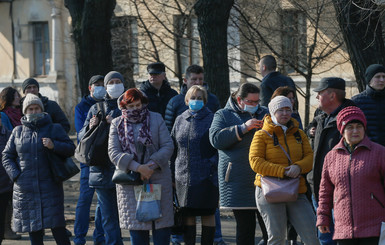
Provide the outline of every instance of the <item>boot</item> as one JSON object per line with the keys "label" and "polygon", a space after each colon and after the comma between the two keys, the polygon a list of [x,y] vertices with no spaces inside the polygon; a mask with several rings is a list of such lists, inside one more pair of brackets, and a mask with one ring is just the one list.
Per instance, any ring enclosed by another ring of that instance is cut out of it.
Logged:
{"label": "boot", "polygon": [[187,224],[184,228],[184,234],[183,232],[185,245],[195,245],[196,239],[196,225],[192,226],[187,226]]}
{"label": "boot", "polygon": [[214,241],[215,231],[215,226],[203,226],[202,224],[202,232],[201,241],[201,245],[212,245]]}
{"label": "boot", "polygon": [[21,239],[21,235],[16,234],[11,228],[12,216],[12,204],[13,203],[9,202],[6,209],[5,221],[4,228],[4,239],[11,240],[17,240]]}

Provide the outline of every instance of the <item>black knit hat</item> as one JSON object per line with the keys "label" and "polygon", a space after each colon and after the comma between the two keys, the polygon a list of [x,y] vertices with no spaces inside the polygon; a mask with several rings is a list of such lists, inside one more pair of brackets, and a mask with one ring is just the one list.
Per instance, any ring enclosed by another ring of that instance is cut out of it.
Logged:
{"label": "black knit hat", "polygon": [[29,78],[27,79],[23,82],[22,87],[23,93],[25,93],[25,89],[30,85],[36,85],[39,89],[39,83],[33,78]]}
{"label": "black knit hat", "polygon": [[369,66],[368,66],[365,73],[365,79],[367,84],[369,84],[371,80],[377,73],[381,72],[385,73],[385,67],[383,65],[379,64],[373,64]]}
{"label": "black knit hat", "polygon": [[100,75],[95,75],[91,77],[89,81],[89,86],[90,86],[100,80],[103,81],[104,81],[104,76]]}

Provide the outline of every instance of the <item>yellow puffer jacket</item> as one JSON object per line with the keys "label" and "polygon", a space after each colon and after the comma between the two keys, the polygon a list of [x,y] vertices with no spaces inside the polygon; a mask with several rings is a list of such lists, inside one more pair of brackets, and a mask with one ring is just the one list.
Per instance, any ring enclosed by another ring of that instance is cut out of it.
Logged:
{"label": "yellow puffer jacket", "polygon": [[[290,156],[293,163],[297,165],[301,168],[301,174],[306,174],[312,169],[313,157],[313,153],[307,137],[303,131],[298,128],[298,122],[292,118],[288,124],[289,126],[285,135],[282,128],[273,123],[270,116],[266,116],[264,120],[263,128],[255,133],[254,137],[251,144],[249,154],[249,160],[251,167],[257,174],[254,184],[257,186],[261,186],[260,180],[261,176],[271,176],[283,178],[284,176],[285,167],[290,165],[287,157],[281,148],[277,143],[274,146],[274,140],[262,130],[265,130],[275,137]],[[299,193],[305,193],[307,189],[305,183],[305,179],[301,175],[300,180]]]}

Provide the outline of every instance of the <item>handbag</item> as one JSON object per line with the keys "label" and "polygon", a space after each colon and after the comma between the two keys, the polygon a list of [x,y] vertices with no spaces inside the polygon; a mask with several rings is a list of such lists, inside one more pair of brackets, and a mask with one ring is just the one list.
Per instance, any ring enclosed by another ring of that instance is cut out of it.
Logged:
{"label": "handbag", "polygon": [[[261,176],[261,184],[262,192],[267,202],[272,203],[285,202],[289,202],[296,201],[298,197],[299,177],[295,178],[282,178],[266,176]],[[284,152],[288,159],[291,165],[292,163],[291,159],[286,151],[278,141],[278,144]],[[262,130],[269,136],[274,139],[274,138],[270,133],[265,130]]]}
{"label": "handbag", "polygon": [[162,217],[160,202],[161,198],[161,184],[142,184],[144,185],[134,186],[135,198],[137,202],[136,211],[136,219],[141,222],[145,222],[152,221],[156,220]]}
{"label": "handbag", "polygon": [[[128,172],[120,170],[121,169],[116,168],[112,177],[112,182],[123,185],[141,185],[144,183],[143,182],[140,177],[140,173],[130,170]],[[146,146],[144,146],[140,164],[143,164],[145,152],[146,150]]]}
{"label": "handbag", "polygon": [[175,191],[174,192],[173,197],[174,195],[173,206],[174,220],[174,224],[171,228],[171,233],[174,234],[183,234],[184,230],[184,225],[182,211],[176,194]]}
{"label": "handbag", "polygon": [[79,142],[75,150],[75,154],[74,155],[77,160],[89,166],[102,166],[106,165],[109,161],[108,150],[108,134],[109,136],[108,124],[105,118],[106,116],[103,102],[99,102],[96,104],[98,111],[96,115],[99,119],[99,123],[96,127],[91,128],[85,133],[83,137]]}
{"label": "handbag", "polygon": [[48,157],[50,169],[54,180],[56,183],[60,183],[69,179],[74,176],[78,173],[80,172],[80,170],[72,159],[72,157],[64,158],[58,155],[51,151],[48,151]]}

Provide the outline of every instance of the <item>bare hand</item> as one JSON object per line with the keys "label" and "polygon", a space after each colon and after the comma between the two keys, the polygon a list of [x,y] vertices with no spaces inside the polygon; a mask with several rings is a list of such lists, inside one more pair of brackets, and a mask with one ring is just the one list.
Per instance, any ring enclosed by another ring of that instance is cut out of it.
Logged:
{"label": "bare hand", "polygon": [[141,175],[141,179],[144,180],[149,180],[151,177],[154,171],[151,169],[150,169],[148,165],[144,164],[145,165],[140,165],[137,169],[137,173],[138,171]]}
{"label": "bare hand", "polygon": [[327,226],[318,226],[319,231],[322,233],[330,233],[330,228]]}
{"label": "bare hand", "polygon": [[89,127],[92,128],[98,125],[99,121],[99,118],[94,115],[90,120]]}
{"label": "bare hand", "polygon": [[289,177],[294,178],[298,177],[301,171],[301,169],[298,165],[292,164],[294,165],[291,165],[285,168],[284,176],[285,175]]}
{"label": "bare hand", "polygon": [[264,121],[260,120],[254,118],[249,120],[245,123],[245,124],[248,131],[249,131],[255,128],[255,129],[259,129],[262,128],[263,124],[263,122]]}
{"label": "bare hand", "polygon": [[309,134],[314,137],[315,135],[315,133],[316,127],[312,127],[311,129],[310,127]]}
{"label": "bare hand", "polygon": [[54,144],[50,138],[42,138],[42,142],[44,146],[45,147],[49,149],[53,149],[54,148]]}

